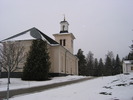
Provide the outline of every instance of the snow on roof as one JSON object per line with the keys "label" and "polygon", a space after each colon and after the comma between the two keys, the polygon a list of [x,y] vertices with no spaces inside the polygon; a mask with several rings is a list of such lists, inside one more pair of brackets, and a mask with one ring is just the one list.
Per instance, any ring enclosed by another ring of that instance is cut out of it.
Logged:
{"label": "snow on roof", "polygon": [[30,35],[30,30],[29,32],[25,32],[27,33],[17,37],[15,37],[11,39],[9,39],[9,41],[13,41],[24,40],[31,40],[36,39]]}
{"label": "snow on roof", "polygon": [[20,33],[5,39],[1,41],[0,42],[11,41],[25,40],[30,40],[37,39],[41,39],[46,41],[50,44],[59,44],[57,42],[46,35],[36,28],[35,27],[30,29],[29,29]]}
{"label": "snow on roof", "polygon": [[126,63],[124,64],[133,64],[133,60],[126,60],[122,62]]}

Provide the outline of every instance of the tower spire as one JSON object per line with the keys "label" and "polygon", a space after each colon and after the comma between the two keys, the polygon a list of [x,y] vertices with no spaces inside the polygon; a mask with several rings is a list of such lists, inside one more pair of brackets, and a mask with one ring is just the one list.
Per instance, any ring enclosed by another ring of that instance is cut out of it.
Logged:
{"label": "tower spire", "polygon": [[63,14],[64,18],[64,21],[66,21],[65,18],[65,14]]}
{"label": "tower spire", "polygon": [[61,33],[68,33],[68,29],[69,23],[66,21],[65,14],[63,14],[64,18],[64,20],[60,22],[61,27],[60,32]]}

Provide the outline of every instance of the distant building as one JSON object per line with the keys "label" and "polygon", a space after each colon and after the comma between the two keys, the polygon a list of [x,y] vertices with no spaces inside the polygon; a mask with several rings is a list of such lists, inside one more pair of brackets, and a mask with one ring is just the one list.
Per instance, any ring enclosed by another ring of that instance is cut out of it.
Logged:
{"label": "distant building", "polygon": [[123,73],[126,73],[133,72],[133,60],[127,60],[123,61]]}
{"label": "distant building", "polygon": [[[69,74],[78,75],[78,59],[73,53],[73,41],[75,38],[73,34],[68,32],[68,26],[69,26],[68,22],[67,22],[64,17],[64,20],[60,22],[61,27],[60,32],[61,33],[53,34],[53,35],[55,38],[55,40],[54,40],[46,35],[36,28],[32,28],[30,29],[15,35],[4,40],[2,41],[13,41],[21,43],[25,48],[25,52],[28,52],[30,49],[31,44],[33,40],[42,38],[42,40],[47,41],[49,54],[51,63],[51,66],[50,71],[51,75],[56,76]],[[15,71],[17,72],[22,72],[23,70],[24,63],[20,64],[19,65],[18,67],[19,69]]]}

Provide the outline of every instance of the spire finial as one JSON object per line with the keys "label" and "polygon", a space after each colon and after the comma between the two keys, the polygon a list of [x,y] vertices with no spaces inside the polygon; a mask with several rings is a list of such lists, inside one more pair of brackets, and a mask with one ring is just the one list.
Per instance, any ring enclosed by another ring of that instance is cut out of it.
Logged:
{"label": "spire finial", "polygon": [[65,20],[65,14],[63,14],[64,18],[64,22]]}

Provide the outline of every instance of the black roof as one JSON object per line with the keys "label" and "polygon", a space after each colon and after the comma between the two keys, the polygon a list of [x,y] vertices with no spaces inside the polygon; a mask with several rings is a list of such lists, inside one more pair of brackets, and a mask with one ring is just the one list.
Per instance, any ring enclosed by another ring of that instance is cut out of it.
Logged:
{"label": "black roof", "polygon": [[62,21],[60,23],[68,22],[67,23],[69,22],[66,21]]}
{"label": "black roof", "polygon": [[1,41],[0,42],[4,42],[4,41],[12,39],[16,37],[18,37],[25,34],[30,31],[30,35],[34,38],[38,39],[42,39],[42,35],[44,39],[45,38],[50,44],[60,44],[54,40],[39,30],[37,28],[33,27],[33,28],[27,30],[12,36]]}

